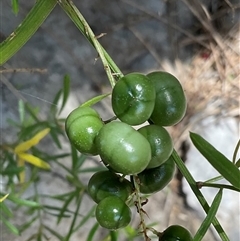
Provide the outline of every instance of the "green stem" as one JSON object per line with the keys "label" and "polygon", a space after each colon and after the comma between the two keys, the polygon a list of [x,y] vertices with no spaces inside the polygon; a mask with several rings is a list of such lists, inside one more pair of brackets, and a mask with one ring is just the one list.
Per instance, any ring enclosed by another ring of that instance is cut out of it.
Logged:
{"label": "green stem", "polygon": [[[94,47],[97,51],[102,61],[105,70],[109,80],[112,87],[112,89],[115,84],[115,81],[114,74],[117,75],[120,77],[124,76],[118,67],[107,53],[100,43],[83,16],[77,8],[73,3],[74,2],[66,0],[62,0],[57,2],[59,3],[59,4],[71,19],[81,32],[88,40]],[[114,73],[113,75],[112,70]]]}
{"label": "green stem", "polygon": [[211,183],[201,182],[196,182],[197,187],[200,189],[203,187],[209,187],[218,188],[229,189],[235,191],[240,192],[240,189],[239,189],[235,187],[230,185],[220,184]]}
{"label": "green stem", "polygon": [[233,158],[233,164],[237,163],[236,162],[237,154],[240,147],[240,138],[239,140],[234,151]]}
{"label": "green stem", "polygon": [[194,241],[201,241],[204,236],[209,228],[213,219],[215,216],[217,212],[222,199],[222,194],[223,190],[221,188],[215,197],[210,208],[208,213],[206,217],[202,223],[200,227],[196,233],[194,237]]}
{"label": "green stem", "polygon": [[[43,227],[42,214],[42,209],[37,209],[37,213],[39,224],[38,235],[41,236]],[[39,202],[39,195],[37,187],[37,183],[35,182],[34,181],[34,185],[35,199],[38,204]]]}
{"label": "green stem", "polygon": [[[175,150],[174,150],[172,155],[176,164],[178,167],[180,171],[185,178],[193,192],[197,198],[199,202],[204,210],[207,215],[208,213],[210,208],[206,200],[203,195],[197,187],[196,184],[196,182],[190,173],[181,159]],[[213,225],[215,229],[216,230],[223,241],[230,241],[230,240],[227,235],[224,231],[222,227],[216,217],[215,217],[212,222]]]}
{"label": "green stem", "polygon": [[65,239],[63,240],[68,241],[69,241],[73,233],[75,224],[78,216],[81,203],[83,194],[84,194],[84,191],[83,190],[79,192],[79,191],[76,190],[76,193],[79,195],[77,199],[77,205],[74,215],[69,231]]}
{"label": "green stem", "polygon": [[145,213],[143,209],[142,208],[142,203],[140,193],[139,183],[138,183],[139,181],[137,176],[133,176],[133,181],[135,190],[136,198],[137,199],[135,204],[136,204],[138,212],[140,216],[140,222],[141,232],[143,233],[145,241],[149,241],[151,240],[147,235],[147,229],[144,219],[144,215]]}

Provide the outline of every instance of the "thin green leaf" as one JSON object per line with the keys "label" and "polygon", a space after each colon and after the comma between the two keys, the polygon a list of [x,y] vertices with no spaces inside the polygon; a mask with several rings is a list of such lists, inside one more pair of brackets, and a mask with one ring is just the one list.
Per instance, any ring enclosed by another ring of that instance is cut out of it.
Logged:
{"label": "thin green leaf", "polygon": [[25,106],[23,101],[21,100],[19,100],[18,105],[18,109],[20,121],[21,124],[25,123],[24,122],[25,112]]}
{"label": "thin green leaf", "polygon": [[88,221],[89,219],[90,218],[94,216],[96,206],[94,205],[89,211],[87,214],[85,214],[83,218],[79,224],[74,228],[74,232],[76,231]]}
{"label": "thin green leaf", "polygon": [[[48,205],[44,205],[45,210],[44,208],[44,210],[45,212],[50,214],[54,216],[58,216],[61,211],[61,207],[57,207]],[[65,209],[65,214],[63,214],[63,217],[68,217],[73,214],[75,214],[75,211],[72,211],[68,209]],[[82,215],[78,214],[76,215],[80,216]],[[54,213],[52,212],[57,211]],[[48,211],[49,210],[51,211]]]}
{"label": "thin green leaf", "polygon": [[3,157],[5,161],[8,161],[6,162],[10,164],[8,165],[16,165],[16,160],[13,154],[14,153],[9,153],[9,152],[5,150],[3,154],[5,155]]}
{"label": "thin green leaf", "polygon": [[106,167],[102,166],[98,166],[100,167],[93,167],[81,169],[80,168],[79,173],[95,172],[102,171],[106,170]]}
{"label": "thin green leaf", "polygon": [[[59,207],[48,205],[43,205],[43,208],[46,209],[53,210],[61,212],[62,208],[63,207]],[[70,210],[66,209],[65,208],[65,212],[72,212]]]}
{"label": "thin green leaf", "polygon": [[97,103],[111,94],[112,93],[109,93],[105,94],[99,95],[95,97],[94,97],[91,99],[85,102],[80,106],[85,107],[89,107]]}
{"label": "thin green leaf", "polygon": [[30,138],[42,130],[46,128],[49,128],[49,123],[46,121],[42,121],[44,122],[38,122],[27,127],[22,128],[19,134],[19,141],[22,141]]}
{"label": "thin green leaf", "polygon": [[[39,107],[34,107],[36,108],[31,107],[28,103],[25,103],[25,108],[28,112],[34,121],[35,120],[36,122],[40,122],[40,121],[37,115],[39,112]],[[31,122],[30,124],[32,124]]]}
{"label": "thin green leaf", "polygon": [[0,44],[0,66],[4,64],[7,61],[26,43],[42,24],[46,18],[54,8],[57,2],[56,0],[50,0],[46,1],[37,1],[33,8],[30,11],[27,16],[20,25],[16,28],[14,32],[12,32],[8,38]]}
{"label": "thin green leaf", "polygon": [[13,214],[11,210],[9,209],[5,203],[6,202],[1,202],[0,205],[0,209],[2,213],[0,213],[1,215],[4,211],[4,214],[8,216],[9,218],[13,216]]}
{"label": "thin green leaf", "polygon": [[78,197],[76,201],[77,201],[77,203],[74,215],[69,229],[68,233],[66,237],[66,240],[70,240],[70,238],[72,235],[74,231],[74,227],[76,222],[79,211],[81,205],[84,192],[80,192]]}
{"label": "thin green leaf", "polygon": [[42,194],[41,197],[45,197],[58,200],[67,200],[68,196],[76,192],[74,191],[72,191],[70,192],[58,195],[55,195],[51,196]]}
{"label": "thin green leaf", "polygon": [[[186,167],[184,163],[179,156],[176,151],[177,150],[174,150],[171,157],[172,157],[179,169],[182,174],[185,178],[196,197],[201,205],[206,214],[208,213],[210,208],[206,200],[201,192],[196,185],[196,181],[194,179],[191,174]],[[223,241],[230,241],[230,240],[219,222],[216,217],[212,220],[212,223],[215,229]]]}
{"label": "thin green leaf", "polygon": [[64,237],[59,234],[59,232],[57,232],[49,227],[50,226],[45,226],[44,224],[44,228],[47,230],[56,237],[57,237],[59,241],[64,241],[65,240]]}
{"label": "thin green leaf", "polygon": [[233,164],[237,163],[236,162],[237,154],[239,150],[240,146],[240,138],[235,148],[233,156]]}
{"label": "thin green leaf", "polygon": [[60,98],[61,97],[63,92],[62,89],[60,89],[55,96],[53,102],[51,106],[50,112],[52,116],[53,117],[55,118],[57,111],[58,107],[58,103]]}
{"label": "thin green leaf", "polygon": [[216,177],[215,177],[208,180],[203,183],[213,183],[221,180],[224,179],[221,175]]}
{"label": "thin green leaf", "polygon": [[52,196],[49,196],[49,198],[52,198],[60,200],[66,200],[68,196],[72,194],[73,193],[75,192],[68,192],[66,193]]}
{"label": "thin green leaf", "polygon": [[57,135],[55,130],[53,128],[50,133],[51,136],[53,140],[59,149],[62,149],[62,146],[60,141],[59,140],[58,135]]}
{"label": "thin green leaf", "polygon": [[12,10],[15,15],[17,15],[19,11],[19,5],[18,0],[12,0]]}
{"label": "thin green leaf", "polygon": [[7,166],[4,170],[0,171],[0,174],[3,175],[11,176],[13,175],[17,175],[26,168],[24,167],[18,167],[10,164],[10,165]]}
{"label": "thin green leaf", "polygon": [[222,190],[221,188],[215,197],[210,208],[206,217],[202,223],[200,227],[194,237],[194,241],[201,241],[204,236],[209,228],[215,217],[220,204],[222,199]]}
{"label": "thin green leaf", "polygon": [[34,240],[35,241],[37,236],[37,234],[35,233],[29,237],[26,241],[30,241]]}
{"label": "thin green leaf", "polygon": [[68,98],[70,91],[70,77],[69,75],[65,75],[64,78],[63,94],[63,98],[61,107],[59,113],[60,114],[64,107],[68,99]]}
{"label": "thin green leaf", "polygon": [[26,206],[31,207],[39,207],[42,206],[38,203],[33,201],[22,199],[17,197],[12,194],[11,193],[8,197],[8,199],[18,205]]}
{"label": "thin green leaf", "polygon": [[7,123],[10,125],[14,127],[18,127],[21,128],[21,126],[19,122],[20,121],[15,121],[11,119],[7,118]]}
{"label": "thin green leaf", "polygon": [[[54,213],[50,211],[45,210],[45,213],[50,215],[54,217],[58,217],[59,215],[59,213]],[[63,213],[62,218],[69,218],[73,215],[69,214],[64,214]]]}
{"label": "thin green leaf", "polygon": [[42,241],[42,230],[39,230],[38,237],[37,235],[37,240],[35,241]]}
{"label": "thin green leaf", "polygon": [[239,169],[240,165],[240,159],[238,159],[236,163],[236,165]]}
{"label": "thin green leaf", "polygon": [[80,169],[84,162],[87,158],[88,157],[83,154],[81,154],[77,161],[76,166],[76,171],[78,171]]}
{"label": "thin green leaf", "polygon": [[67,167],[60,162],[56,160],[55,162],[65,170],[69,173],[72,174],[72,171]]}
{"label": "thin green leaf", "polygon": [[65,153],[57,155],[48,155],[45,153],[41,153],[44,154],[40,157],[46,161],[54,160],[63,158],[71,156],[70,155],[70,153]]}
{"label": "thin green leaf", "polygon": [[70,155],[70,153],[64,153],[62,154],[50,156],[48,156],[49,158],[54,159],[59,159],[67,157],[71,156]]}
{"label": "thin green leaf", "polygon": [[194,133],[190,133],[190,137],[194,145],[198,150],[209,162],[220,174],[234,186],[240,189],[240,172],[236,166],[221,153],[212,146],[212,145],[199,135]]}
{"label": "thin green leaf", "polygon": [[99,224],[97,223],[95,223],[89,232],[87,239],[87,241],[92,241],[97,230],[98,230],[99,226]]}
{"label": "thin green leaf", "polygon": [[62,208],[61,209],[61,210],[58,216],[57,223],[58,225],[64,216],[65,212],[66,211],[68,206],[70,203],[74,198],[76,194],[77,193],[72,193],[65,202]]}
{"label": "thin green leaf", "polygon": [[68,182],[69,182],[71,186],[73,186],[82,190],[85,190],[86,188],[81,182],[77,176],[77,175],[72,176],[72,173],[71,176],[67,175],[66,178]]}
{"label": "thin green leaf", "polygon": [[48,241],[49,241],[49,235],[45,233],[42,233],[44,240],[45,241],[45,240]]}
{"label": "thin green leaf", "polygon": [[2,216],[1,219],[1,220],[12,233],[16,235],[20,235],[19,231],[15,226]]}
{"label": "thin green leaf", "polygon": [[232,190],[235,191],[240,192],[240,189],[237,188],[231,185],[222,184],[216,183],[200,182],[198,182],[196,183],[199,188],[199,189],[203,187],[211,187],[216,188],[220,189],[219,188]]}
{"label": "thin green leaf", "polygon": [[32,225],[39,217],[40,216],[36,216],[34,217],[31,219],[29,219],[31,220],[27,222],[22,225],[19,229],[20,233],[21,233],[27,229],[32,226]]}

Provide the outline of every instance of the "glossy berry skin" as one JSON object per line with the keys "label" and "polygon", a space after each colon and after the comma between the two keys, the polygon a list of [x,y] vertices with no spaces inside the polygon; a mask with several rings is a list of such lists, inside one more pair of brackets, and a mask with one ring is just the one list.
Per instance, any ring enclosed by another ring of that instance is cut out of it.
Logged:
{"label": "glossy berry skin", "polygon": [[115,114],[121,121],[126,123],[130,125],[138,125],[143,123],[148,120],[152,113],[155,103],[155,99],[156,93],[153,85],[150,81],[145,75],[138,73],[130,73],[121,78],[116,84],[113,89],[112,96],[112,107]]}
{"label": "glossy berry skin", "polygon": [[98,151],[104,163],[109,164],[110,167],[117,172],[127,175],[132,174],[136,174],[142,172],[146,168],[150,161],[151,157],[151,148],[149,143],[145,137],[132,127],[125,123],[117,121],[113,121],[105,125],[99,132],[95,140]]}
{"label": "glossy berry skin", "polygon": [[148,163],[147,169],[157,167],[164,163],[169,158],[172,153],[173,149],[173,143],[171,138],[169,134],[166,129],[160,126],[154,125],[148,125],[139,129],[138,131],[149,141],[151,148],[152,157],[149,164]]}
{"label": "glossy berry skin", "polygon": [[173,226],[169,226],[163,233],[159,240],[160,241],[193,241],[193,239],[189,231],[183,227],[178,225],[171,225]]}
{"label": "glossy berry skin", "polygon": [[97,206],[95,214],[98,222],[102,227],[112,230],[117,230],[117,229],[125,227],[130,223],[131,219],[131,212],[130,208],[126,205],[124,201],[122,201],[119,197],[113,196],[109,196],[102,200]]}
{"label": "glossy berry skin", "polygon": [[99,114],[93,109],[89,107],[78,107],[69,114],[66,120],[65,125],[66,132],[71,144],[73,144],[78,151],[84,154],[89,155],[96,155],[98,154],[97,149],[94,143],[94,140],[99,131],[103,126],[104,124],[100,118]]}
{"label": "glossy berry skin", "polygon": [[109,196],[117,196],[124,201],[126,201],[129,196],[132,192],[132,184],[126,179],[120,180],[120,176],[110,171],[106,170],[107,171],[100,171],[95,173],[90,179],[88,183],[88,192],[92,199],[97,203],[98,203],[105,198]]}
{"label": "glossy berry skin", "polygon": [[158,167],[144,170],[144,171],[138,174],[138,176],[140,183],[140,192],[146,194],[154,193],[159,191],[163,189],[172,179],[174,175],[175,171],[175,165],[174,161],[170,155],[170,158],[161,165]]}
{"label": "glossy berry skin", "polygon": [[177,78],[170,74],[166,72],[162,72],[153,72],[147,75],[155,87],[156,95],[155,106],[150,119],[153,123],[162,126],[169,126],[177,124],[184,116],[186,111],[187,104],[186,103],[186,98],[184,92],[180,83]]}

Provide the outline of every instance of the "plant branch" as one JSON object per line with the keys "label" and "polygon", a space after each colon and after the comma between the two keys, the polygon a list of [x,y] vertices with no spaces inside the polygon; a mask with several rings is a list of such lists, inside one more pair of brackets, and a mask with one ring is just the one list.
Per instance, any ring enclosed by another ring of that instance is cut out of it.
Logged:
{"label": "plant branch", "polygon": [[209,183],[203,182],[196,182],[197,187],[200,189],[203,187],[209,187],[218,188],[229,189],[235,191],[240,192],[240,189],[237,188],[233,186],[224,184]]}
{"label": "plant branch", "polygon": [[147,232],[147,228],[144,219],[144,215],[145,213],[142,207],[142,203],[140,194],[139,181],[138,177],[137,176],[133,176],[133,181],[135,189],[136,199],[137,199],[135,203],[138,212],[140,216],[140,222],[141,232],[143,233],[144,239],[145,241],[149,241],[152,240],[148,237]]}
{"label": "plant branch", "polygon": [[[174,150],[172,155],[174,160],[180,171],[185,178],[193,192],[194,193],[205,212],[207,215],[208,213],[210,208],[205,198],[201,192],[196,185],[196,182],[190,173],[181,159],[177,153],[176,150]],[[230,241],[230,240],[219,222],[216,217],[215,217],[212,222],[213,225],[215,229],[216,230],[223,241]]]}
{"label": "plant branch", "polygon": [[83,16],[77,8],[73,3],[72,1],[64,0],[58,0],[59,5],[61,6],[66,13],[71,19],[81,32],[88,40],[94,47],[97,51],[102,61],[105,70],[109,80],[112,87],[115,85],[115,80],[114,76],[117,75],[120,77],[124,76],[118,67],[107,53],[100,43],[99,44],[98,38],[93,32],[92,30]]}

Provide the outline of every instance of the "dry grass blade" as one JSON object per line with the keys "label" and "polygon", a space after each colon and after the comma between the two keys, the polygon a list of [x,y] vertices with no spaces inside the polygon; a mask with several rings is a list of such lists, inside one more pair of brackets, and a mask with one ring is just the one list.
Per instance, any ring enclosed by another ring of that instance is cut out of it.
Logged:
{"label": "dry grass blade", "polygon": [[202,41],[199,40],[199,39],[189,32],[183,29],[177,25],[173,23],[169,22],[169,20],[153,13],[149,11],[148,11],[143,7],[142,6],[132,2],[128,0],[120,0],[123,2],[137,9],[153,18],[154,18],[160,21],[170,27],[178,31],[194,41],[195,42],[204,47],[208,49],[209,48],[208,44],[206,44]]}
{"label": "dry grass blade", "polygon": [[7,68],[5,69],[0,69],[0,73],[17,73],[21,72],[34,73],[40,73],[42,74],[47,73],[47,69],[33,68],[11,68],[7,69]]}
{"label": "dry grass blade", "polygon": [[144,40],[143,36],[133,27],[129,26],[128,28],[134,35],[143,45],[149,52],[153,57],[159,65],[160,67],[162,62],[160,58],[160,57],[156,52],[152,45],[148,43],[148,42]]}
{"label": "dry grass blade", "polygon": [[229,63],[237,74],[238,70],[236,69],[234,64],[229,56],[225,54],[225,51],[226,47],[224,42],[223,41],[221,36],[216,30],[212,24],[211,18],[210,15],[204,5],[202,4],[197,0],[182,0],[188,7],[191,11],[196,17],[212,39],[218,46],[222,51],[220,52],[221,58],[226,58]]}
{"label": "dry grass blade", "polygon": [[205,29],[205,30],[209,31],[208,32],[216,43],[218,44],[221,49],[225,48],[224,47],[224,45],[221,39],[221,37],[215,29],[212,24],[211,20],[210,15],[204,6],[197,0],[182,0],[188,7],[197,18]]}

